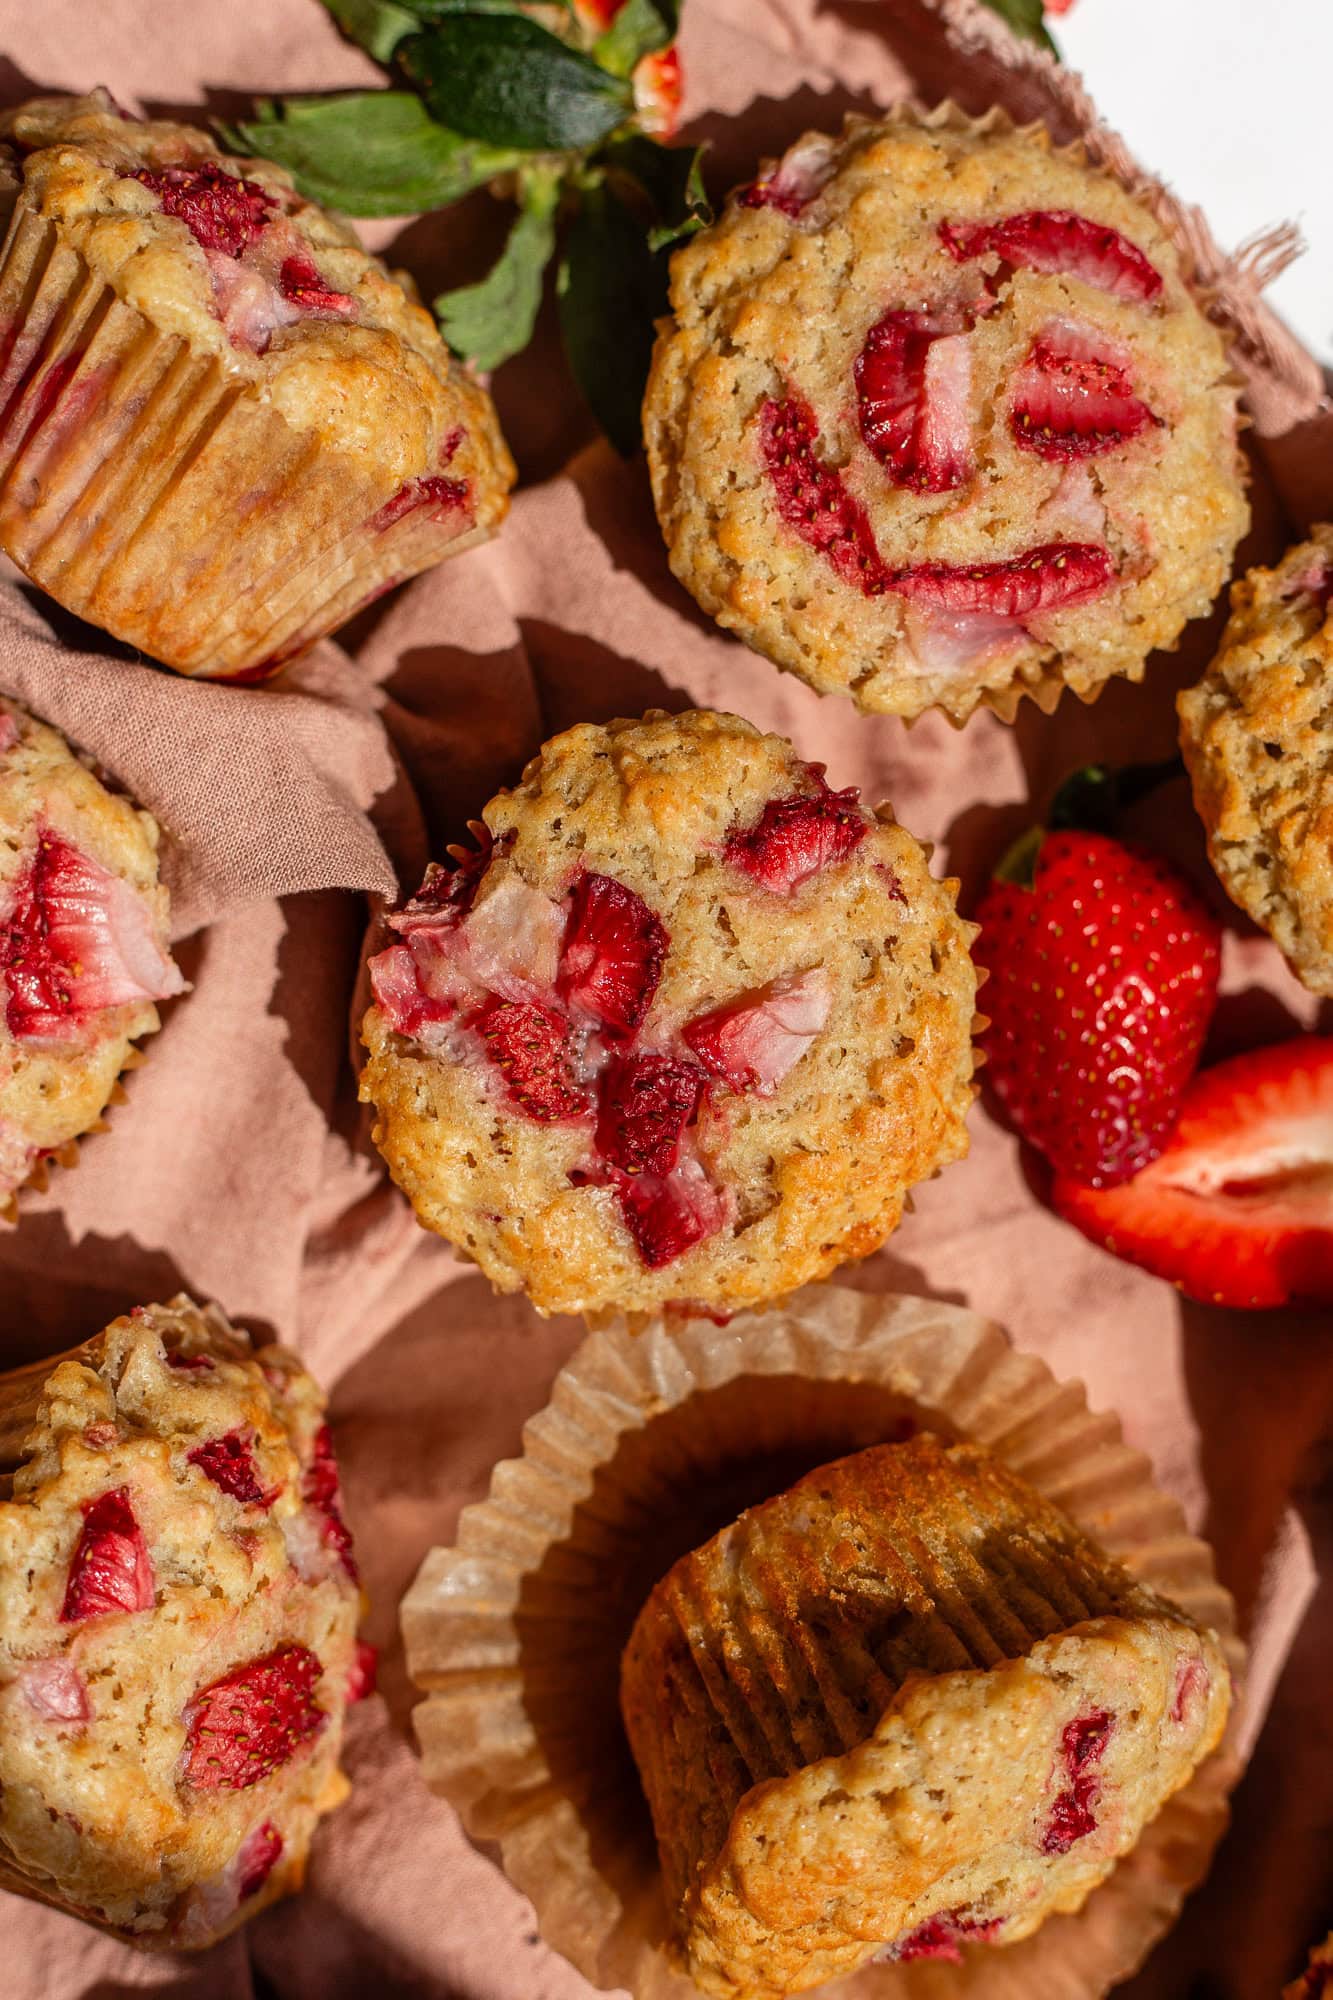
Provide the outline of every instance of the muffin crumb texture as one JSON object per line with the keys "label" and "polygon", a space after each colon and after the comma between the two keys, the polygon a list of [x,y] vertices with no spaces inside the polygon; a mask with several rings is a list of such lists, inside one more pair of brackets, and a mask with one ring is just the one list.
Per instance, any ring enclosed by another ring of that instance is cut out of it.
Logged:
{"label": "muffin crumb texture", "polygon": [[911,717],[936,706],[961,723],[981,702],[1010,720],[1023,693],[1051,708],[1064,684],[1089,701],[1113,675],[1140,679],[1148,653],[1175,645],[1186,622],[1210,609],[1248,520],[1236,441],[1237,397],[1221,339],[1194,302],[1178,252],[1148,209],[1075,149],[1056,150],[1042,126],[1016,130],[996,112],[974,124],[948,105],[927,119],[849,120],[841,139],[808,133],[672,259],[671,319],[658,338],[643,414],[655,502],[675,574],[720,623],[820,691],[848,693],[861,708]]}
{"label": "muffin crumb texture", "polygon": [[1018,1942],[1054,1913],[1076,1911],[1221,1738],[1230,1702],[1230,1675],[1216,1639],[1137,1583],[1036,1492],[979,1448],[920,1435],[905,1444],[876,1447],[815,1471],[674,1566],[641,1611],[622,1661],[622,1712],[654,1820],[675,1942],[698,1985],[730,2000],[778,2000],[880,1958],[903,1962]]}
{"label": "muffin crumb texture", "polygon": [[[293,1355],[273,1346],[257,1355],[217,1310],[181,1298],[134,1312],[52,1367],[18,1453],[0,1515],[0,1882],[150,1948],[200,1948],[300,1884],[317,1820],[347,1793],[339,1762],[345,1706],[369,1688],[369,1652],[355,1641],[361,1599],[321,1392]],[[14,1403],[26,1378],[12,1375],[0,1388],[2,1431],[14,1443]]]}
{"label": "muffin crumb texture", "polygon": [[767,1301],[878,1247],[898,1224],[907,1190],[965,1151],[975,979],[953,883],[933,880],[920,847],[883,806],[872,814],[779,739],[731,716],[697,712],[576,727],[548,743],[515,789],[490,802],[476,847],[430,873],[420,894],[390,922],[394,941],[372,960],[362,1097],[377,1109],[376,1141],[423,1222],[475,1259],[500,1291],[526,1290],[539,1312],[652,1313],[670,1305],[717,1315]]}
{"label": "muffin crumb texture", "polygon": [[1318,996],[1333,996],[1333,525],[1315,526],[1309,540],[1289,550],[1275,569],[1255,568],[1233,586],[1230,617],[1218,653],[1201,682],[1178,697],[1182,747],[1215,870],[1233,901],[1272,936],[1299,979]]}

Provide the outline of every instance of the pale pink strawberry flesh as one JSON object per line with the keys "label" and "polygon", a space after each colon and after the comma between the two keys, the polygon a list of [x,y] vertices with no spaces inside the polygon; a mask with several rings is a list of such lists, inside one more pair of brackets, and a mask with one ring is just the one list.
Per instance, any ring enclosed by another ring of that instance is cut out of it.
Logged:
{"label": "pale pink strawberry flesh", "polygon": [[793,219],[799,216],[829,180],[835,168],[835,157],[826,141],[819,141],[804,150],[799,146],[791,148],[771,174],[743,188],[738,197],[741,205],[750,208],[773,208]]}
{"label": "pale pink strawberry flesh", "polygon": [[37,1662],[25,1668],[19,1678],[27,1704],[44,1721],[59,1724],[81,1724],[91,1718],[92,1710],[85,1681],[75,1668],[62,1657]]}
{"label": "pale pink strawberry flesh", "polygon": [[795,1067],[827,1020],[832,998],[825,976],[819,969],[745,995],[686,1024],[682,1037],[709,1072],[737,1090],[771,1091]]}
{"label": "pale pink strawberry flesh", "polygon": [[862,438],[896,485],[934,494],[965,485],[972,473],[971,350],[967,336],[973,317],[966,310],[888,311],[872,328],[853,368]]}
{"label": "pale pink strawberry flesh", "polygon": [[1096,1773],[1114,1728],[1114,1718],[1108,1710],[1094,1710],[1073,1720],[1061,1734],[1061,1754],[1069,1784],[1056,1798],[1041,1843],[1043,1853],[1061,1855],[1095,1830],[1097,1822],[1094,1810],[1100,1796],[1100,1783]]}
{"label": "pale pink strawberry flesh", "polygon": [[988,222],[945,222],[938,225],[941,242],[955,261],[964,262],[992,255],[1008,266],[1032,269],[1044,273],[1070,276],[1123,300],[1147,304],[1157,299],[1163,288],[1163,278],[1142,251],[1115,229],[1068,210],[1029,211]]}
{"label": "pale pink strawberry flesh", "polygon": [[165,999],[183,990],[184,980],[157,940],[150,907],[133,888],[48,828],[41,827],[34,856],[12,886],[9,910],[0,921],[0,977],[7,988],[6,1023],[15,1039],[59,1041],[78,1037],[97,1014],[109,1008]]}
{"label": "pale pink strawberry flesh", "polygon": [[237,1855],[237,1898],[240,1903],[256,1894],[263,1887],[282,1854],[284,1842],[272,1822],[266,1821],[247,1838]]}
{"label": "pale pink strawberry flesh", "polygon": [[0,755],[7,753],[19,740],[19,731],[16,719],[8,711],[0,710]]}
{"label": "pale pink strawberry flesh", "polygon": [[155,1600],[155,1581],[149,1552],[131,1504],[128,1488],[115,1488],[83,1504],[83,1526],[70,1564],[60,1618],[65,1624],[116,1613],[132,1613],[151,1609]]}
{"label": "pale pink strawberry flesh", "polygon": [[800,792],[768,802],[753,827],[731,832],[724,847],[724,860],[774,894],[786,894],[850,856],[865,837],[869,825],[855,788],[834,793],[823,782],[822,767],[805,767],[817,788],[812,792]]}
{"label": "pale pink strawberry flesh", "polygon": [[643,1263],[650,1269],[661,1269],[722,1228],[727,1216],[727,1204],[695,1160],[681,1159],[665,1179],[646,1174],[624,1180],[619,1189],[620,1206]]}
{"label": "pale pink strawberry flesh", "polygon": [[1188,1708],[1196,1692],[1206,1695],[1209,1685],[1209,1675],[1202,1662],[1195,1656],[1180,1663],[1177,1674],[1171,1713],[1173,1722],[1183,1723]]}
{"label": "pale pink strawberry flesh", "polygon": [[1147,404],[1134,394],[1124,360],[1094,333],[1066,322],[1053,322],[1039,334],[1014,381],[1010,419],[1011,433],[1019,447],[1054,462],[1098,456],[1119,448],[1146,430],[1161,426]]}
{"label": "pale pink strawberry flesh", "polygon": [[825,466],[814,453],[819,430],[812,408],[791,391],[783,400],[768,399],[761,410],[759,431],[761,451],[776,496],[781,520],[808,546],[824,557],[840,580],[869,596],[880,595],[890,585],[890,575],[880,556],[869,519],[860,503],[848,492],[838,471]]}
{"label": "pale pink strawberry flesh", "polygon": [[198,1467],[214,1485],[242,1505],[253,1505],[266,1509],[272,1505],[280,1489],[265,1490],[259,1481],[248,1432],[238,1430],[206,1441],[187,1454],[188,1462]]}

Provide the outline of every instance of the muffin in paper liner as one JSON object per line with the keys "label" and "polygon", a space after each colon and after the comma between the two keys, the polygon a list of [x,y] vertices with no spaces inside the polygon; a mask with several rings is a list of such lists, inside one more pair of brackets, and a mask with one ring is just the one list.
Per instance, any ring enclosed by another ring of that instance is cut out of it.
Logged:
{"label": "muffin in paper liner", "polygon": [[[515,473],[488,393],[451,359],[427,315],[343,226],[296,196],[286,172],[264,161],[218,161],[206,135],[185,126],[124,120],[100,98],[36,100],[0,122],[0,219],[9,226],[0,254],[0,548],[66,608],[183,673],[256,683],[396,584],[491,535],[503,517]],[[202,202],[225,193],[198,228],[148,184],[205,175]],[[232,256],[215,239],[239,246],[234,216],[248,198],[260,233]]]}
{"label": "muffin in paper liner", "polygon": [[[414,1713],[428,1783],[457,1807],[472,1838],[497,1842],[505,1872],[533,1902],[543,1937],[602,1991],[624,1987],[639,2000],[686,2000],[698,1990],[667,1953],[667,1915],[650,1821],[618,1716],[620,1651],[654,1582],[741,1512],[828,1460],[923,1429],[982,1444],[1063,1511],[1133,1575],[1218,1635],[1234,1676],[1244,1662],[1231,1597],[1216,1581],[1209,1548],[1187,1533],[1180,1506],[1155,1487],[1147,1459],[1125,1446],[1116,1416],[1089,1411],[1081,1384],[1058,1382],[1041,1360],[1015,1351],[1001,1328],[971,1312],[932,1301],[823,1288],[765,1315],[742,1315],[724,1329],[674,1318],[636,1336],[621,1325],[590,1335],[555,1381],[549,1405],[525,1427],[523,1456],[495,1468],[489,1498],[463,1511],[455,1544],[429,1553],[401,1608],[410,1674],[427,1697]],[[1084,2000],[1129,1976],[1175,1919],[1185,1895],[1202,1877],[1227,1821],[1227,1797],[1239,1774],[1234,1710],[1226,1738],[1077,1914],[1052,1917],[1031,1938],[999,1950],[965,1947],[962,1963],[868,1964],[835,1988],[857,2000],[983,1992],[989,2000]]]}

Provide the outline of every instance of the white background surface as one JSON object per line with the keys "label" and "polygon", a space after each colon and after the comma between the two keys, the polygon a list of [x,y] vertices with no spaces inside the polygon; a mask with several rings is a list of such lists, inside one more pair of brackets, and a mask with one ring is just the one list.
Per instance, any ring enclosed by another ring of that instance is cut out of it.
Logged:
{"label": "white background surface", "polygon": [[1068,65],[1081,71],[1100,111],[1145,166],[1157,172],[1179,196],[1204,208],[1217,240],[1229,250],[1266,225],[1290,218],[1300,223],[1308,251],[1268,292],[1268,299],[1326,364],[1333,363],[1333,0],[1075,0],[1071,13],[1049,23]]}

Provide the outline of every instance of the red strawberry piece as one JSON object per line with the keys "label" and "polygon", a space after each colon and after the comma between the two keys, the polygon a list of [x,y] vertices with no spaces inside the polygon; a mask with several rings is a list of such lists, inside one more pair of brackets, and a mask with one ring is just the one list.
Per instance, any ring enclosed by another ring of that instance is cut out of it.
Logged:
{"label": "red strawberry piece", "polygon": [[1123,360],[1112,351],[1101,336],[1065,321],[1051,323],[1037,336],[1026,362],[1015,379],[1010,418],[1011,433],[1019,447],[1056,462],[1100,455],[1115,449],[1161,422],[1134,392]]}
{"label": "red strawberry piece", "polygon": [[81,1724],[91,1718],[92,1712],[85,1680],[65,1658],[57,1657],[36,1662],[24,1669],[19,1678],[26,1702],[44,1721],[60,1724]]}
{"label": "red strawberry piece", "polygon": [[889,585],[889,573],[880,556],[869,520],[861,504],[848,492],[839,472],[823,464],[814,450],[820,432],[812,408],[790,391],[782,400],[769,398],[761,409],[759,433],[761,453],[776,494],[780,518],[804,543],[823,556],[842,582],[853,585],[868,596],[880,595]]}
{"label": "red strawberry piece", "polygon": [[965,1941],[987,1943],[1001,1927],[1002,1919],[980,1919],[958,1910],[940,1913],[917,1926],[908,1936],[889,1948],[886,1957],[896,1963],[930,1959],[953,1963],[962,1963],[960,1944]]}
{"label": "red strawberry piece", "polygon": [[509,1099],[536,1122],[557,1122],[581,1118],[589,1108],[588,1093],[575,1074],[569,1024],[553,1010],[537,1003],[492,999],[472,1021],[492,1062],[502,1074]]}
{"label": "red strawberry piece", "polygon": [[256,183],[228,173],[216,162],[205,161],[195,166],[139,170],[131,176],[158,195],[164,213],[184,222],[203,249],[236,258],[262,234],[278,202]]}
{"label": "red strawberry piece", "polygon": [[778,981],[694,1019],[683,1028],[683,1038],[707,1070],[736,1090],[772,1091],[800,1060],[827,1020],[832,998],[826,977],[819,967],[803,974]]}
{"label": "red strawberry piece", "polygon": [[1068,1174],[1057,1175],[1051,1193],[1057,1211],[1101,1246],[1169,1281],[1195,1300],[1238,1308],[1276,1307],[1297,1301],[1333,1305],[1333,1037],[1306,1035],[1220,1062],[1197,1075],[1185,1093],[1176,1130],[1158,1158],[1125,1184],[1098,1191],[1078,1185]]}
{"label": "red strawberry piece", "polygon": [[39,829],[36,854],[15,882],[9,913],[0,919],[0,975],[7,987],[6,1022],[15,1039],[61,1041],[76,1036],[90,1017],[104,1009],[166,998],[183,991],[185,982],[156,939],[150,907],[134,889],[45,826]]}
{"label": "red strawberry piece", "polygon": [[1148,303],[1158,298],[1164,285],[1160,274],[1140,249],[1116,230],[1068,210],[1028,211],[992,222],[943,222],[938,231],[945,249],[960,263],[993,254],[1005,265],[1070,276],[1128,302]]}
{"label": "red strawberry piece", "polygon": [[557,989],[571,1011],[618,1037],[631,1035],[642,1022],[656,992],[670,941],[666,928],[639,894],[614,878],[586,871],[575,882],[557,979]]}
{"label": "red strawberry piece", "polygon": [[924,492],[942,492],[964,485],[973,472],[972,442],[970,312],[946,309],[939,312],[889,311],[872,328],[854,366],[860,428],[866,445],[887,471],[894,484]]}
{"label": "red strawberry piece", "polygon": [[185,1781],[200,1790],[243,1790],[271,1776],[320,1733],[329,1717],[316,1703],[313,1694],[323,1671],[318,1657],[303,1644],[287,1644],[259,1659],[244,1664],[198,1693],[186,1711]]}
{"label": "red strawberry piece", "polygon": [[342,1516],[340,1474],[329,1426],[324,1423],[317,1432],[313,1444],[311,1461],[305,1472],[302,1490],[303,1498],[322,1516],[324,1539],[336,1552],[347,1574],[355,1581],[359,1574],[353,1550],[353,1538]]}
{"label": "red strawberry piece", "polygon": [[205,1355],[190,1355],[180,1350],[170,1349],[165,1352],[166,1365],[174,1369],[184,1371],[211,1371],[214,1366],[213,1360]]}
{"label": "red strawberry piece", "polygon": [[791,148],[772,172],[741,190],[738,198],[742,206],[753,208],[773,207],[793,219],[797,217],[828,181],[834,171],[835,161],[830,142],[817,138],[808,146]]}
{"label": "red strawberry piece", "polygon": [[357,300],[326,285],[317,267],[309,256],[298,252],[284,258],[280,267],[278,286],[283,297],[304,313],[342,319],[356,316]]}
{"label": "red strawberry piece", "polygon": [[986,563],[958,566],[936,563],[916,565],[893,574],[887,586],[913,603],[952,614],[982,614],[1021,622],[1041,612],[1062,610],[1090,600],[1114,582],[1115,572],[1107,550],[1094,544],[1055,542],[1031,549],[1020,556]]}
{"label": "red strawberry piece", "polygon": [[704,1078],[696,1066],[659,1053],[645,1052],[612,1062],[602,1077],[596,1144],[605,1161],[626,1173],[667,1176],[677,1158],[682,1134],[693,1117]]}
{"label": "red strawberry piece", "polygon": [[212,1483],[242,1505],[255,1505],[265,1509],[271,1506],[280,1488],[267,1490],[259,1483],[248,1431],[237,1429],[225,1435],[209,1439],[187,1454],[188,1462],[198,1467]]}
{"label": "red strawberry piece", "polygon": [[1210,1683],[1210,1677],[1201,1660],[1195,1656],[1180,1662],[1177,1671],[1171,1715],[1173,1722],[1183,1723],[1188,1708],[1196,1692],[1206,1696]]}
{"label": "red strawberry piece", "polygon": [[283,1839],[272,1822],[267,1821],[248,1836],[237,1855],[237,1898],[239,1903],[258,1893],[264,1885],[283,1852]]}
{"label": "red strawberry piece", "polygon": [[984,1004],[991,1021],[981,1040],[988,1060],[987,1076],[1018,1131],[1063,1173],[1100,1187],[1128,1179],[1159,1154],[1174,1125],[1215,1005],[1220,962],[1220,927],[1186,880],[1160,858],[1097,833],[1061,830],[1042,838],[1030,883],[996,879],[975,912],[982,927],[973,954],[991,973]]}
{"label": "red strawberry piece", "polygon": [[821,766],[804,767],[818,789],[769,801],[752,828],[729,835],[723,858],[774,894],[785,894],[849,856],[863,841],[869,822],[860,805],[856,787],[833,793],[824,783]]}
{"label": "red strawberry piece", "polygon": [[378,1659],[377,1649],[367,1642],[358,1639],[352,1666],[349,1672],[345,1699],[350,1706],[367,1698],[376,1690]]}
{"label": "red strawberry piece", "polygon": [[1056,1798],[1040,1844],[1045,1854],[1061,1855],[1095,1830],[1097,1822],[1094,1810],[1100,1796],[1100,1785],[1094,1770],[1104,1755],[1115,1721],[1106,1710],[1098,1710],[1073,1720],[1062,1733],[1061,1752],[1070,1783]]}
{"label": "red strawberry piece", "polygon": [[666,1266],[721,1228],[727,1216],[726,1203],[695,1159],[681,1158],[666,1179],[647,1174],[625,1179],[618,1187],[621,1209],[644,1265],[653,1270]]}
{"label": "red strawberry piece", "polygon": [[467,508],[470,490],[468,482],[443,475],[428,475],[410,480],[386,501],[369,521],[369,530],[382,533],[407,516],[427,510],[433,520],[444,522]]}
{"label": "red strawberry piece", "polygon": [[678,126],[683,95],[683,76],[678,49],[673,44],[667,48],[644,56],[635,67],[632,78],[633,95],[638,121],[644,131],[660,141],[672,138]]}
{"label": "red strawberry piece", "polygon": [[114,1613],[132,1613],[152,1608],[155,1597],[155,1582],[150,1556],[125,1487],[107,1491],[83,1505],[83,1526],[70,1565],[60,1617],[62,1622],[71,1623]]}

